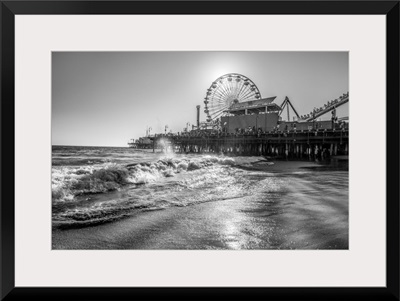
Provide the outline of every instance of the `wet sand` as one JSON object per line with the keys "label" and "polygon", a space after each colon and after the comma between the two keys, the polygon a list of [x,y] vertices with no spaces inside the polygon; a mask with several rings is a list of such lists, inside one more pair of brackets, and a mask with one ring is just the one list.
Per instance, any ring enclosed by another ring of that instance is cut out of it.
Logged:
{"label": "wet sand", "polygon": [[[319,181],[312,181],[300,176],[294,179],[284,193],[270,194],[264,198],[245,197],[198,204],[185,207],[176,207],[153,211],[139,212],[133,216],[114,222],[87,228],[62,230],[53,230],[52,241],[52,249],[215,249],[348,249],[348,184],[343,182],[343,172],[339,171],[326,178]],[[272,165],[262,159],[256,164],[253,157],[251,164],[243,163],[243,168],[259,169],[275,173],[299,171],[318,166],[313,162],[293,162],[279,161]]]}

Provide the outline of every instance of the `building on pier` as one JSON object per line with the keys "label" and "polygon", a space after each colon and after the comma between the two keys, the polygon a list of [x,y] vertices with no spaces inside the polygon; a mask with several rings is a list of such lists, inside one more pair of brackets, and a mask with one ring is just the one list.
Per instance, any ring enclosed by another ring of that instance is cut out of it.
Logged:
{"label": "building on pier", "polygon": [[151,137],[140,137],[140,138],[135,140],[133,139],[132,138],[130,142],[128,142],[129,147],[131,148],[144,149],[148,149],[153,148],[153,139],[152,141]]}
{"label": "building on pier", "polygon": [[227,133],[234,133],[239,129],[255,128],[255,129],[263,131],[271,131],[276,128],[279,118],[280,106],[273,102],[276,97],[272,97],[261,99],[235,103],[230,106],[225,115],[221,117],[222,130]]}

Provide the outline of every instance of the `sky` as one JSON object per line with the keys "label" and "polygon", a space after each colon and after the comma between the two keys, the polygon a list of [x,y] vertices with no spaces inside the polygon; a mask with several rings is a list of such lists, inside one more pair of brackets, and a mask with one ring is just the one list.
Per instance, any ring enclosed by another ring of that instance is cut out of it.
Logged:
{"label": "sky", "polygon": [[[336,98],[349,91],[348,52],[208,52],[204,51],[192,52],[52,52],[52,145],[101,146],[126,146],[129,140],[145,136],[147,127],[151,127],[151,134],[164,132],[165,125],[173,132],[181,132],[187,123],[196,124],[196,105],[201,105],[200,121],[206,121],[203,102],[207,91],[213,81],[226,73],[239,73],[251,79],[259,89],[262,98],[276,96],[275,102],[280,106],[287,95],[300,115],[307,114],[315,107],[321,107],[328,101]],[[348,116],[348,104],[336,109],[339,117]]]}

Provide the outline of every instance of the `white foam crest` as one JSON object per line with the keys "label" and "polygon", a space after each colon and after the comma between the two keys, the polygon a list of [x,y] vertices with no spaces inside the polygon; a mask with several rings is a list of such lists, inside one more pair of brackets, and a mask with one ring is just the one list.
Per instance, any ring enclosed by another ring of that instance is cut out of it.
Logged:
{"label": "white foam crest", "polygon": [[120,185],[129,183],[127,176],[129,175],[128,170],[124,167],[114,163],[106,163],[101,165],[93,166],[69,167],[53,167],[52,172],[52,197],[53,201],[72,201],[76,195],[87,193],[95,193],[118,189]]}
{"label": "white foam crest", "polygon": [[[152,163],[141,163],[128,167],[114,163],[105,163],[101,164],[76,167],[68,166],[61,167],[55,166],[52,171],[52,199],[55,201],[73,201],[74,196],[89,193],[103,193],[108,191],[117,190],[122,186],[126,184],[142,184],[153,183],[163,178],[169,177],[173,177],[178,173],[194,171],[213,166],[230,165],[234,165],[236,161],[232,158],[226,157],[207,156],[186,158],[179,158],[169,156]],[[191,182],[199,182],[195,185],[205,185],[219,180],[210,169],[203,180],[198,179]]]}

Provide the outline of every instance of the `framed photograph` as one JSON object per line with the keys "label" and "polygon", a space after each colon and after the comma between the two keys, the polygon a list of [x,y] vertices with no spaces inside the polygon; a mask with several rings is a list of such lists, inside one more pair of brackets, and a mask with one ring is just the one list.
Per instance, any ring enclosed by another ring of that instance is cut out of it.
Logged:
{"label": "framed photograph", "polygon": [[399,300],[399,1],[293,1],[178,1],[2,1],[1,158],[1,298],[5,300],[27,299],[35,296],[45,299],[119,300],[128,299],[270,299],[289,300],[328,299]]}

